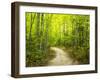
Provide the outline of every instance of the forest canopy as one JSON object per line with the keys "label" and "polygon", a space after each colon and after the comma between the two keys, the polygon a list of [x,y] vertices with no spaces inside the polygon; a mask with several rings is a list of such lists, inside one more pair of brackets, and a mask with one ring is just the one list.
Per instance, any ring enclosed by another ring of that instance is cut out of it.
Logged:
{"label": "forest canopy", "polygon": [[27,67],[40,66],[45,66],[47,65],[49,60],[55,57],[54,52],[50,50],[50,47],[58,47],[67,51],[71,54],[68,54],[74,59],[72,60],[76,60],[80,63],[78,64],[89,64],[89,51],[90,43],[89,45],[90,35],[90,17],[89,15],[69,14],[44,13],[31,12],[27,12],[25,13],[26,29],[26,65]]}

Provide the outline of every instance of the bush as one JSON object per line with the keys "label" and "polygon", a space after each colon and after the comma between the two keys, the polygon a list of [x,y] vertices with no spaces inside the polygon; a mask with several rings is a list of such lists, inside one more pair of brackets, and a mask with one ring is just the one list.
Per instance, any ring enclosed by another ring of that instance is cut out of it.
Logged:
{"label": "bush", "polygon": [[72,57],[79,61],[80,64],[89,64],[89,49],[85,47],[79,47],[74,49],[73,49],[72,53]]}

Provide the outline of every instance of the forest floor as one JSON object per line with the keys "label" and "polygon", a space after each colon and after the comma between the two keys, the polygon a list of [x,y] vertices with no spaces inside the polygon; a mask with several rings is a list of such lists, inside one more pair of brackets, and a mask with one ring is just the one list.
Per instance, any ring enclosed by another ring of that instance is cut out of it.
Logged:
{"label": "forest floor", "polygon": [[69,54],[71,54],[66,51],[60,48],[56,47],[51,47],[50,49],[54,51],[55,53],[54,52],[55,56],[52,60],[49,61],[48,66],[52,66],[61,65],[71,65],[78,64],[78,61],[74,61],[70,56]]}

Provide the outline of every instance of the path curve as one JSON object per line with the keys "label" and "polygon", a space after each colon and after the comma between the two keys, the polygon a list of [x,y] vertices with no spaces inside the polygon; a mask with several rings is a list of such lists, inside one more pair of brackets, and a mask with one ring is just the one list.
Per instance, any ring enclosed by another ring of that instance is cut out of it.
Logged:
{"label": "path curve", "polygon": [[79,63],[75,62],[73,64],[73,59],[69,57],[69,54],[63,50],[59,48],[55,47],[51,47],[50,49],[54,51],[55,51],[55,58],[53,58],[53,59],[49,61],[48,65],[50,66],[51,65],[66,65],[77,64]]}

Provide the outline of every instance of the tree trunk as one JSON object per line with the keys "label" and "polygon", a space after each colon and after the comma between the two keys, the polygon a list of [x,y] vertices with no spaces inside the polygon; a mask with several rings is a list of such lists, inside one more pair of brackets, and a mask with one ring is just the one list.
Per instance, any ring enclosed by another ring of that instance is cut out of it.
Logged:
{"label": "tree trunk", "polygon": [[[30,21],[30,27],[29,40],[29,45],[31,45],[32,38],[32,34],[31,36],[32,32],[32,24],[34,23],[35,15],[34,16],[32,19],[32,12],[31,15],[30,18],[31,16]],[[31,49],[31,46],[30,47]]]}

